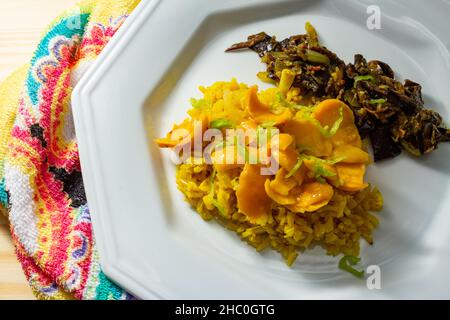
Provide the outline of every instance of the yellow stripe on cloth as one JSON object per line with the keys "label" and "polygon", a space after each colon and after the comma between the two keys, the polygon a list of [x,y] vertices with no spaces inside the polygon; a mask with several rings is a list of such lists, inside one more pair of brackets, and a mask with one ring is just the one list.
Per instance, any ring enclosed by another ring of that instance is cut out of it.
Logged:
{"label": "yellow stripe on cloth", "polygon": [[4,81],[0,86],[0,182],[4,175],[3,161],[7,152],[7,142],[11,135],[11,131],[15,120],[19,102],[24,82],[26,78],[29,66],[30,65],[25,65],[17,70]]}
{"label": "yellow stripe on cloth", "polygon": [[[91,14],[91,20],[107,25],[111,22],[109,20],[112,15],[125,12],[131,13],[140,2],[140,0],[115,1],[106,0],[96,0],[94,9]],[[87,3],[92,2],[88,0]]]}
{"label": "yellow stripe on cloth", "polygon": [[[80,79],[86,68],[77,69],[78,66],[88,66],[98,55],[126,18],[141,0],[82,0],[78,5],[68,9],[47,28],[33,58],[33,66],[26,66],[15,72],[0,88],[0,183],[4,182],[4,174],[8,175],[7,186],[9,190],[11,230],[17,254],[33,292],[40,299],[132,299],[131,295],[109,280],[101,270],[92,231],[86,200],[82,199],[77,206],[72,206],[72,193],[67,190],[65,183],[76,189],[76,196],[82,197],[83,190],[75,133],[72,126],[70,96],[73,85]],[[31,139],[36,138],[31,129],[31,125],[39,125],[45,134],[45,143]],[[76,177],[76,182],[58,176],[50,167]],[[17,128],[17,135],[11,136],[13,128]],[[3,202],[7,193],[1,193]],[[6,213],[3,207],[0,213]]]}

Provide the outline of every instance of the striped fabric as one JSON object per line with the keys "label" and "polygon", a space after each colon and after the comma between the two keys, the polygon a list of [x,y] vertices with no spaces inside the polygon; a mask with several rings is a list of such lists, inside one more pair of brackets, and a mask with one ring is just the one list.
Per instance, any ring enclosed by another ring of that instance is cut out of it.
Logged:
{"label": "striped fabric", "polygon": [[0,87],[0,200],[1,212],[7,212],[11,225],[11,232],[16,248],[17,255],[29,282],[37,297],[43,299],[132,299],[130,295],[106,278],[101,270],[82,180],[77,145],[72,116],[70,96],[75,85],[137,4],[139,0],[88,0],[65,12],[52,23],[42,38],[29,65],[23,67],[8,78]]}

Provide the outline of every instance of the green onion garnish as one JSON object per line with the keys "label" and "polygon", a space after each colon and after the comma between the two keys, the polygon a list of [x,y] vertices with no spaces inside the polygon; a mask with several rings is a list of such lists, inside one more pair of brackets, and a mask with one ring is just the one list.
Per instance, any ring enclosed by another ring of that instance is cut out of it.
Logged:
{"label": "green onion garnish", "polygon": [[265,129],[274,127],[277,123],[276,121],[269,121],[265,122],[259,125],[260,127]]}
{"label": "green onion garnish", "polygon": [[216,174],[216,170],[214,169],[210,176],[210,191],[208,195],[211,199],[211,203],[216,207],[223,216],[226,216],[226,212],[224,208],[214,197],[215,193],[215,189],[214,184]]}
{"label": "green onion garnish", "polygon": [[354,79],[354,87],[356,87],[356,84],[360,81],[367,81],[374,82],[375,80],[375,78],[373,76],[369,75],[362,75],[360,76],[356,76]]}
{"label": "green onion garnish", "polygon": [[275,84],[276,82],[276,81],[270,78],[269,79],[268,72],[258,72],[257,77],[262,81],[266,83]]}
{"label": "green onion garnish", "polygon": [[324,167],[324,164],[331,165],[333,165],[345,159],[345,157],[338,157],[334,159],[329,159],[329,160],[317,158],[317,157],[305,155],[301,155],[300,158],[302,160],[310,160],[314,161],[313,173],[316,180],[321,183],[325,183],[326,182],[324,178],[329,177],[331,177],[337,175],[333,172],[329,170]]}
{"label": "green onion garnish", "polygon": [[311,46],[318,46],[318,38],[317,33],[315,29],[309,21],[305,23],[305,29],[307,33],[309,44]]}
{"label": "green onion garnish", "polygon": [[328,130],[328,135],[329,137],[334,136],[337,132],[344,119],[343,113],[343,109],[342,106],[339,110],[339,117],[335,122],[331,128],[332,129]]}
{"label": "green onion garnish", "polygon": [[352,267],[353,266],[359,263],[361,259],[360,257],[350,256],[347,255],[340,259],[339,264],[339,268],[342,270],[350,273],[356,277],[361,279],[364,278],[364,271],[359,271]]}
{"label": "green onion garnish", "polygon": [[373,105],[376,104],[383,104],[388,100],[384,99],[371,99],[369,102],[369,104]]}
{"label": "green onion garnish", "polygon": [[226,217],[227,215],[225,210],[223,206],[214,198],[212,198],[211,201],[212,204],[218,209],[221,214],[221,215]]}
{"label": "green onion garnish", "polygon": [[324,178],[322,177],[331,177],[336,175],[337,174],[327,169],[319,162],[315,162],[313,169],[314,177],[317,181],[321,183],[325,183],[326,182]]}
{"label": "green onion garnish", "polygon": [[207,103],[205,99],[198,99],[192,98],[191,97],[190,102],[193,108],[199,109],[204,108],[207,104]]}
{"label": "green onion garnish", "polygon": [[272,139],[272,135],[276,132],[273,132],[272,127],[265,128],[260,125],[257,128],[256,132],[257,136],[256,137],[256,141],[257,145],[260,145],[260,143],[265,134],[266,136],[266,138],[265,143],[266,143]]}
{"label": "green onion garnish", "polygon": [[297,110],[303,110],[309,108],[310,110],[313,106],[302,105],[294,104],[290,104],[290,106],[289,107],[294,109]]}
{"label": "green onion garnish", "polygon": [[222,130],[220,129],[234,128],[235,126],[233,122],[231,120],[227,119],[215,119],[210,122],[210,128],[212,128]]}
{"label": "green onion garnish", "polygon": [[216,170],[214,168],[213,171],[210,176],[210,194],[213,198],[215,192],[214,183],[215,178],[216,174]]}
{"label": "green onion garnish", "polygon": [[237,148],[238,154],[243,158],[245,159],[246,163],[247,163],[249,159],[248,160],[249,154],[247,152],[247,148],[243,145],[239,143],[238,142],[236,146]]}
{"label": "green onion garnish", "polygon": [[284,99],[283,95],[279,92],[278,92],[275,97],[274,101],[271,106],[271,112],[276,115],[279,115],[283,113],[288,106],[288,104],[286,100]]}
{"label": "green onion garnish", "polygon": [[287,101],[286,100],[280,92],[278,92],[275,97],[275,99],[274,104],[278,104],[282,106],[287,108],[291,108],[295,110],[303,110],[307,108],[311,108],[312,106],[299,105],[291,103],[290,103]]}
{"label": "green onion garnish", "polygon": [[299,158],[296,164],[289,172],[285,177],[287,179],[293,176],[300,168],[303,162],[303,159]]}
{"label": "green onion garnish", "polygon": [[340,108],[339,113],[339,117],[332,126],[331,129],[327,126],[323,127],[319,121],[310,115],[310,110],[305,109],[301,110],[304,111],[301,116],[306,120],[307,120],[316,126],[324,137],[329,138],[335,135],[340,127],[344,119],[343,112],[343,108]]}
{"label": "green onion garnish", "polygon": [[308,155],[301,155],[302,160],[303,159],[312,160],[319,163],[333,165],[340,162],[345,159],[345,156],[339,157],[332,159],[323,159]]}
{"label": "green onion garnish", "polygon": [[227,142],[226,141],[222,141],[220,142],[215,145],[215,149],[218,150],[223,149],[227,144]]}
{"label": "green onion garnish", "polygon": [[306,54],[307,61],[314,63],[328,65],[330,64],[330,59],[325,55],[315,51],[307,49]]}

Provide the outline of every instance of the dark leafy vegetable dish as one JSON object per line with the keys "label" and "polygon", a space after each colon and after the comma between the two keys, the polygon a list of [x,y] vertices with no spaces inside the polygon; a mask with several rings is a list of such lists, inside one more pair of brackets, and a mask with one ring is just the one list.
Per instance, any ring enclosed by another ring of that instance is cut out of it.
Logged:
{"label": "dark leafy vegetable dish", "polygon": [[289,70],[295,76],[291,86],[299,89],[303,104],[316,104],[325,99],[336,98],[346,103],[351,107],[355,117],[355,122],[362,137],[369,137],[372,145],[375,161],[398,156],[403,149],[417,157],[435,150],[440,142],[450,141],[450,130],[444,125],[442,117],[436,112],[425,107],[422,95],[422,85],[408,79],[402,83],[396,80],[393,69],[387,64],[379,60],[367,61],[362,55],[356,54],[353,63],[346,64],[334,53],[319,43],[317,32],[311,24],[306,23],[306,34],[295,35],[281,41],[263,32],[255,35],[250,35],[246,41],[233,45],[225,51],[233,51],[241,49],[250,49],[258,54],[267,67],[265,72],[259,72],[258,77],[264,81],[279,84],[283,70]]}

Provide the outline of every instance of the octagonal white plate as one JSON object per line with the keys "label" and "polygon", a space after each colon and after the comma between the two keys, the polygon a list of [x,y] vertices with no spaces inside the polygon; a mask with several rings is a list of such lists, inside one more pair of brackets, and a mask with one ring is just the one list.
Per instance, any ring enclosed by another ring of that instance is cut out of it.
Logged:
{"label": "octagonal white plate", "polygon": [[[262,1],[226,0],[149,0],[141,3],[73,92],[73,108],[85,184],[103,269],[109,277],[140,298],[250,298],[295,299],[326,298],[450,298],[450,203],[449,199],[450,145],[443,145],[430,156],[414,159],[404,156],[372,166],[367,178],[382,190],[386,203],[373,247],[363,246],[362,254],[364,265],[379,264],[382,272],[382,289],[369,291],[363,282],[337,270],[337,260],[326,256],[318,249],[305,253],[290,270],[278,255],[270,252],[261,255],[240,241],[237,236],[213,223],[205,222],[189,208],[175,187],[174,168],[166,152],[158,150],[151,142],[153,138],[163,135],[174,123],[185,117],[189,98],[198,95],[197,86],[237,77],[239,81],[259,84],[255,74],[265,68],[253,52],[224,53],[224,49],[231,44],[245,39],[247,35],[262,31],[282,37],[303,32],[304,22],[311,21],[317,28],[323,43],[347,62],[351,62],[355,53],[382,60],[393,66],[400,78],[411,78],[423,84],[426,102],[449,120],[450,82],[450,37],[449,2],[444,0],[426,1],[388,1],[274,0]],[[377,4],[381,11],[381,29],[369,30],[366,26],[368,5]]]}

